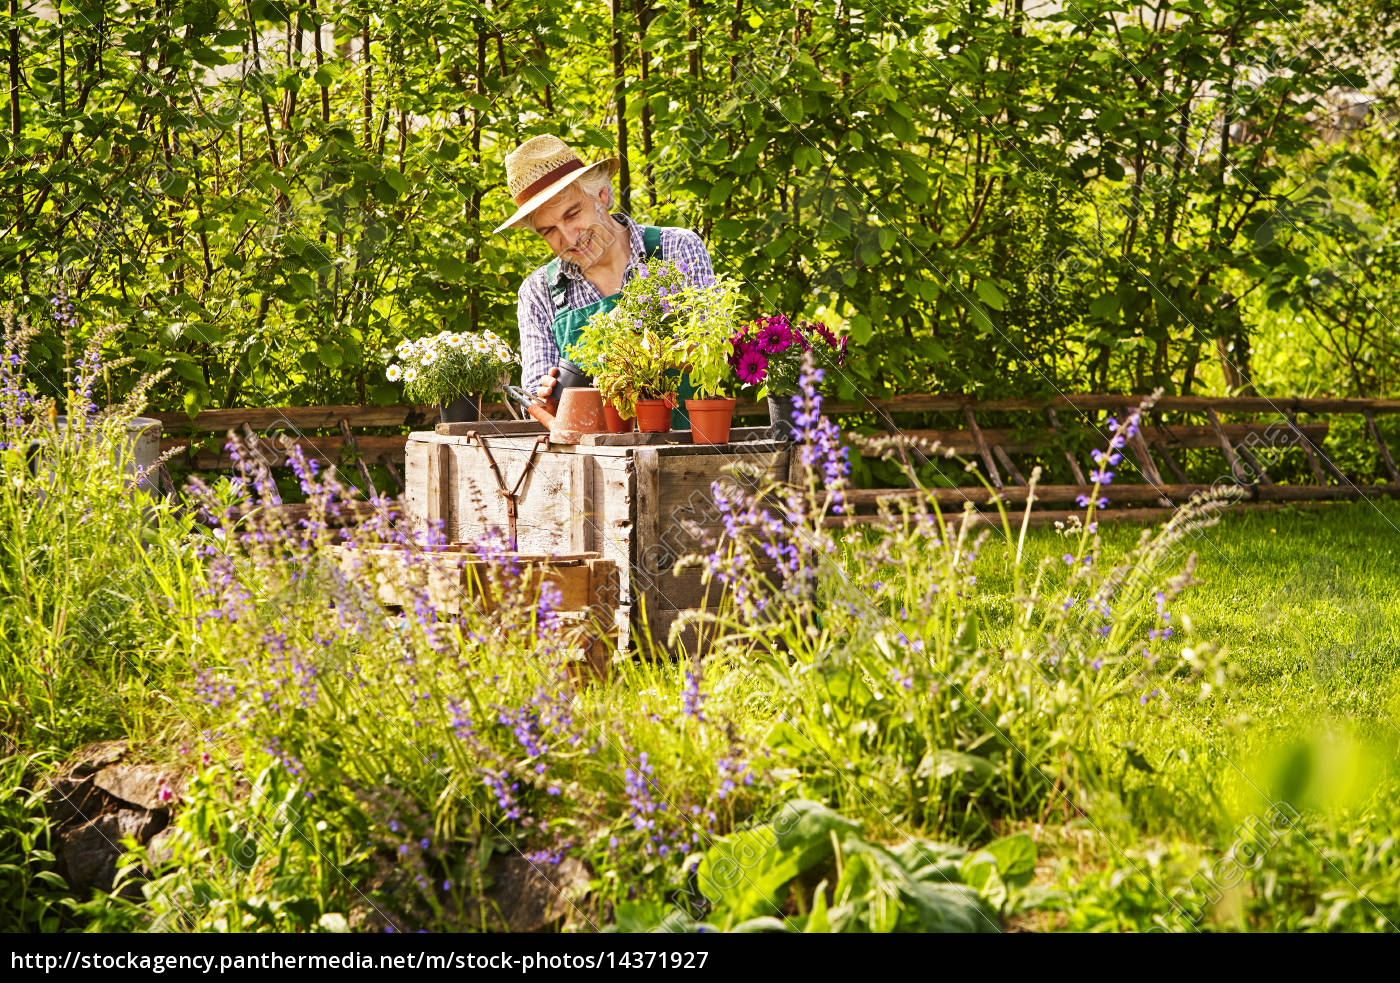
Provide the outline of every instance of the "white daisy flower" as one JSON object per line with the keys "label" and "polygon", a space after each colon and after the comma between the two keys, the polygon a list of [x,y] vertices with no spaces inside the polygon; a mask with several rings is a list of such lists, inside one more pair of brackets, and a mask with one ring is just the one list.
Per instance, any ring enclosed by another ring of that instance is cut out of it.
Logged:
{"label": "white daisy flower", "polygon": [[403,370],[401,366],[394,364],[388,367],[386,371],[386,376],[389,381],[394,382],[398,382],[403,376]]}
{"label": "white daisy flower", "polygon": [[437,352],[433,350],[430,350],[424,353],[420,361],[424,367],[432,365],[437,360],[438,356]]}
{"label": "white daisy flower", "polygon": [[410,366],[403,372],[403,380],[410,383],[416,380],[419,374],[417,369]]}

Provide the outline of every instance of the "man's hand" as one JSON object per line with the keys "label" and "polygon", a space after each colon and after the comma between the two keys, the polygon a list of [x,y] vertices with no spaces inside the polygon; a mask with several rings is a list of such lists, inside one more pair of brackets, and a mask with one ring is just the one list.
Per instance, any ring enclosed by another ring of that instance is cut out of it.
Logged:
{"label": "man's hand", "polygon": [[552,399],[559,372],[558,366],[552,368],[539,378],[537,385],[537,395],[543,399]]}

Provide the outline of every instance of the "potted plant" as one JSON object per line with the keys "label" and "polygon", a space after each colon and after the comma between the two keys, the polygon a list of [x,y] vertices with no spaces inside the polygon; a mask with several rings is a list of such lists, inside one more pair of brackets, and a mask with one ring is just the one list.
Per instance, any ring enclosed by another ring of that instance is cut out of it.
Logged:
{"label": "potted plant", "polygon": [[483,400],[503,391],[517,358],[512,349],[493,332],[465,333],[442,331],[436,335],[402,342],[394,349],[399,361],[388,365],[386,376],[391,381],[404,381],[406,395],[416,401],[437,403],[441,422],[463,422],[481,419]]}
{"label": "potted plant", "polygon": [[784,314],[769,317],[761,317],[747,324],[733,340],[733,352],[730,363],[739,382],[744,385],[756,387],[759,397],[766,399],[770,415],[771,433],[775,439],[794,439],[797,429],[792,398],[797,392],[803,357],[809,350],[823,363],[838,368],[845,365],[849,338],[837,335],[820,322],[807,322],[795,327]]}
{"label": "potted plant", "polygon": [[698,444],[716,444],[728,442],[735,404],[736,377],[733,361],[735,339],[741,336],[742,326],[738,314],[742,299],[738,283],[730,278],[719,278],[712,285],[689,288],[683,298],[685,309],[683,318],[677,328],[677,338],[696,397],[687,399],[686,406],[692,427],[692,441]]}
{"label": "potted plant", "polygon": [[684,273],[673,263],[665,261],[641,265],[637,275],[625,285],[618,301],[611,309],[594,314],[583,329],[577,343],[569,347],[566,356],[592,376],[607,405],[611,404],[622,420],[635,416],[639,431],[662,432],[670,430],[670,413],[676,397],[681,358],[675,332],[685,312],[682,301],[687,289]]}

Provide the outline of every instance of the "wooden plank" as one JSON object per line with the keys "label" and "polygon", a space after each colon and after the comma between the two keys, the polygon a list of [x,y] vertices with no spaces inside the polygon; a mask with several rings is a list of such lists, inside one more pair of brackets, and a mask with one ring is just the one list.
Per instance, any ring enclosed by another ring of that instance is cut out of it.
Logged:
{"label": "wooden plank", "polygon": [[[1140,419],[1133,435],[1126,440],[1132,447],[1134,457],[1138,462],[1141,472],[1149,484],[1159,489],[1164,483],[1142,433],[1142,420]],[[1173,503],[1169,498],[1163,496],[1158,499],[1159,506],[1170,507]],[[1124,407],[1120,410],[1124,418],[1133,412],[1133,407]]]}
{"label": "wooden plank", "polygon": [[[1214,430],[1208,426],[1156,424],[1153,430],[1143,435],[1150,448],[1159,450],[1166,446],[1185,448],[1214,448],[1218,446]],[[991,446],[999,445],[1009,454],[1036,454],[1045,452],[1045,443],[1062,433],[1052,426],[1043,432],[1000,428],[982,428],[983,439]],[[1222,430],[1236,443],[1252,436],[1263,438],[1265,446],[1276,447],[1293,446],[1299,438],[1290,428],[1278,423],[1222,423]],[[904,436],[935,442],[960,454],[977,453],[978,449],[972,433],[965,429],[940,429],[910,428],[898,432]],[[1308,424],[1304,429],[1315,443],[1325,438],[1328,428],[1326,423]],[[1065,451],[1073,469],[1080,466],[1071,453]],[[1075,477],[1078,482],[1083,476],[1082,472]]]}
{"label": "wooden plank", "polygon": [[1393,482],[1400,482],[1400,473],[1397,469],[1395,462],[1384,440],[1371,410],[1367,410],[1363,414],[1371,434],[1377,445],[1387,472]]}
{"label": "wooden plank", "polygon": [[658,577],[670,570],[672,560],[658,534],[657,522],[660,511],[661,462],[655,447],[641,447],[634,449],[632,458],[635,476],[635,493],[632,513],[634,522],[630,561],[631,579],[628,603],[636,607],[644,606],[649,625],[660,603],[656,588]]}
{"label": "wooden plank", "polygon": [[992,456],[971,408],[965,405],[962,410],[982,461],[987,470],[987,476],[994,487],[999,488],[1003,487],[1003,483]]}
{"label": "wooden plank", "polygon": [[[996,496],[1009,505],[1025,504],[1030,489],[1014,487],[992,492],[978,486],[954,489],[932,489],[925,492],[909,489],[864,489],[850,490],[844,493],[851,508],[872,507],[882,499],[908,499],[916,501],[935,501],[941,506],[960,506],[965,502],[986,506]],[[1266,486],[1242,486],[1252,499],[1278,501],[1339,500],[1396,495],[1400,490],[1400,483],[1359,487],[1353,486],[1278,485]],[[1208,492],[1217,486],[1198,484],[1152,486],[1140,484],[1114,485],[1100,492],[1110,498],[1111,506],[1154,501],[1163,496],[1176,503],[1186,502],[1192,494]],[[1035,500],[1046,502],[1065,502],[1075,500],[1079,494],[1089,494],[1091,487],[1046,485],[1035,488]]]}
{"label": "wooden plank", "polygon": [[1004,449],[1001,444],[992,444],[992,450],[997,459],[1007,471],[1008,473],[1018,485],[1027,485],[1026,480]]}
{"label": "wooden plank", "polygon": [[[347,443],[344,435],[303,437],[296,438],[283,434],[274,439],[262,436],[256,441],[260,450],[274,466],[284,466],[291,446],[299,446],[307,457],[330,463],[338,462]],[[165,453],[176,448],[186,447],[185,454],[176,456],[176,460],[197,470],[221,470],[233,467],[232,459],[223,449],[224,440],[220,437],[215,445],[195,446],[189,438],[161,438],[161,452]],[[406,439],[403,435],[368,435],[355,438],[355,444],[367,463],[381,463],[387,460],[397,461],[403,458]]]}
{"label": "wooden plank", "polygon": [[1189,479],[1169,449],[1170,433],[1160,421],[1158,415],[1155,410],[1149,413],[1154,431],[1153,439],[1149,442],[1149,446],[1155,446],[1166,462],[1177,483],[1182,484],[1189,483]]}
{"label": "wooden plank", "polygon": [[1241,467],[1239,460],[1230,441],[1222,429],[1218,414],[1214,407],[1206,407],[1206,413],[1217,439],[1217,443],[1223,452],[1234,477],[1242,485],[1247,485],[1251,483]]}
{"label": "wooden plank", "polygon": [[1306,459],[1315,479],[1320,486],[1328,485],[1328,479],[1321,466],[1313,442],[1303,432],[1298,422],[1296,413],[1289,411],[1286,416],[1296,436],[1296,442],[1302,449]]}
{"label": "wooden plank", "polygon": [[570,521],[569,530],[571,549],[575,551],[593,550],[595,518],[593,488],[596,465],[593,459],[586,455],[573,455],[569,463],[571,477],[569,490],[570,502]]}
{"label": "wooden plank", "polygon": [[405,481],[392,461],[386,458],[380,462],[397,488],[401,495],[406,489]]}
{"label": "wooden plank", "polygon": [[434,428],[434,432],[443,436],[467,436],[479,433],[489,436],[500,435],[520,436],[525,435],[540,435],[548,432],[544,425],[533,419],[523,421],[507,420],[488,420],[481,421],[438,423]]}
{"label": "wooden plank", "polygon": [[1268,476],[1264,465],[1254,453],[1247,447],[1239,444],[1237,451],[1247,464],[1254,469],[1260,483],[1264,485],[1273,485],[1274,481]]}
{"label": "wooden plank", "polygon": [[[238,428],[246,422],[256,429],[282,426],[304,429],[330,429],[343,415],[356,427],[427,426],[437,419],[437,407],[429,404],[398,404],[389,406],[334,405],[305,407],[271,407],[204,410],[193,418],[180,411],[161,411],[147,413],[163,423],[167,432],[222,432]],[[1144,396],[1125,394],[1070,394],[1052,399],[1030,397],[977,401],[958,394],[910,394],[889,398],[854,402],[826,401],[823,411],[830,415],[847,413],[960,411],[965,404],[977,411],[1030,410],[1069,406],[1079,409],[1110,409],[1125,402],[1140,403]],[[1400,413],[1400,400],[1319,398],[1209,397],[1162,396],[1157,403],[1158,410],[1203,410],[1210,406],[1226,412],[1347,412]],[[767,418],[767,403],[743,401],[736,404],[735,418]],[[501,404],[493,403],[483,407],[490,418],[505,421],[512,418]]]}
{"label": "wooden plank", "polygon": [[[1156,507],[1129,508],[1095,513],[1094,520],[1103,523],[1162,521],[1175,514],[1176,508]],[[1023,520],[1034,526],[1050,525],[1056,522],[1069,522],[1072,516],[1083,520],[1083,511],[1072,511],[1032,509],[1027,517],[1024,512],[1008,514],[1008,522],[1013,530],[1019,527]],[[999,512],[947,513],[945,520],[952,530],[957,530],[967,516],[973,528],[985,526],[999,529],[1001,523]],[[834,528],[853,526],[886,524],[892,521],[878,514],[833,516],[823,520],[825,527]]]}
{"label": "wooden plank", "polygon": [[[1078,484],[1086,484],[1086,479],[1079,462],[1071,450],[1064,450],[1064,456],[1070,468],[1072,476]],[[1051,435],[1058,436],[1063,432],[1060,427],[1057,413],[1054,407],[1046,407],[1044,411],[1050,425]]]}
{"label": "wooden plank", "polygon": [[[966,406],[978,412],[1020,411],[1039,411],[1049,407],[1069,407],[1080,411],[1111,410],[1126,403],[1137,405],[1149,397],[1137,394],[1067,394],[1053,398],[1017,397],[979,401],[955,394],[908,394],[890,398],[869,400],[862,403],[829,401],[822,406],[826,414],[864,413],[959,412]],[[1210,408],[1225,412],[1281,414],[1288,411],[1314,413],[1337,412],[1361,413],[1368,408],[1374,413],[1400,413],[1400,400],[1390,399],[1300,398],[1163,396],[1156,401],[1155,409],[1202,412]]]}
{"label": "wooden plank", "polygon": [[354,427],[385,427],[430,425],[438,417],[437,406],[422,404],[402,404],[388,406],[330,405],[325,406],[216,409],[203,411],[192,418],[182,412],[153,412],[148,415],[160,420],[168,433],[193,432],[209,432],[222,433],[232,429],[237,430],[245,423],[256,430],[280,427],[296,429],[334,429],[342,417],[349,419]]}
{"label": "wooden plank", "polygon": [[454,456],[450,445],[438,444],[431,449],[427,479],[427,491],[425,499],[426,511],[425,517],[428,522],[442,521],[444,534],[448,542],[453,541],[453,530],[454,524],[453,507]]}
{"label": "wooden plank", "polygon": [[374,485],[366,462],[356,443],[347,418],[343,417],[338,421],[345,439],[345,444],[351,451],[369,497],[377,497],[377,492]]}
{"label": "wooden plank", "polygon": [[[582,434],[576,443],[589,447],[609,446],[616,447],[667,445],[683,445],[689,447],[724,447],[729,445],[697,445],[692,443],[691,430],[673,430],[659,433],[652,433],[637,431],[621,434]],[[728,444],[768,439],[769,427],[732,427]]]}

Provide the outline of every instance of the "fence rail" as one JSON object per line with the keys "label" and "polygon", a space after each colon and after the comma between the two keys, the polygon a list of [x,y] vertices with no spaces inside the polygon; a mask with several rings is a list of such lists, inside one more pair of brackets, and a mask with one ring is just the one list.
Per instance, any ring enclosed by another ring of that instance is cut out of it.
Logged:
{"label": "fence rail", "polygon": [[[1243,485],[1249,502],[1310,502],[1353,499],[1373,495],[1400,495],[1400,473],[1377,424],[1377,416],[1400,413],[1400,400],[1384,399],[1161,396],[1125,455],[1141,474],[1142,482],[1115,482],[1112,496],[1117,504],[1141,503],[1140,513],[1168,507],[1212,486],[1189,481],[1176,453],[1189,449],[1221,450],[1228,468],[1222,482]],[[1023,504],[1028,496],[1027,479],[1011,455],[1063,455],[1075,483],[1038,486],[1034,498],[1038,503],[1068,502],[1091,491],[1080,460],[1064,447],[1076,417],[1083,413],[1126,412],[1147,398],[1137,394],[1070,394],[1049,398],[974,399],[958,394],[907,394],[884,399],[825,402],[827,413],[874,415],[886,431],[938,444],[941,448],[977,459],[996,492],[1007,504]],[[349,405],[205,410],[193,417],[180,413],[154,413],[164,426],[163,450],[188,445],[188,452],[175,460],[196,471],[231,468],[232,460],[212,435],[239,430],[267,462],[281,465],[295,446],[307,454],[357,468],[372,491],[368,466],[381,465],[401,491],[406,435],[363,432],[399,428],[430,429],[438,417],[433,405],[401,404],[388,406]],[[1384,464],[1390,483],[1356,485],[1320,450],[1332,427],[1326,419],[1299,424],[1299,414],[1360,414]],[[1315,484],[1276,485],[1256,452],[1284,448],[1301,448]],[[960,414],[966,426],[956,429],[900,428],[894,415],[933,412]],[[881,499],[913,495],[913,491],[864,489],[848,494],[856,512],[848,521],[862,521]],[[937,490],[939,504],[991,505],[991,493],[977,487]],[[1032,414],[1023,426],[981,427],[978,414]],[[748,401],[736,405],[736,418],[766,418],[767,404]],[[1221,422],[1221,414],[1275,416],[1270,422]],[[512,419],[504,403],[486,406],[488,419]],[[1204,415],[1205,422],[1168,422],[1163,414]]]}

